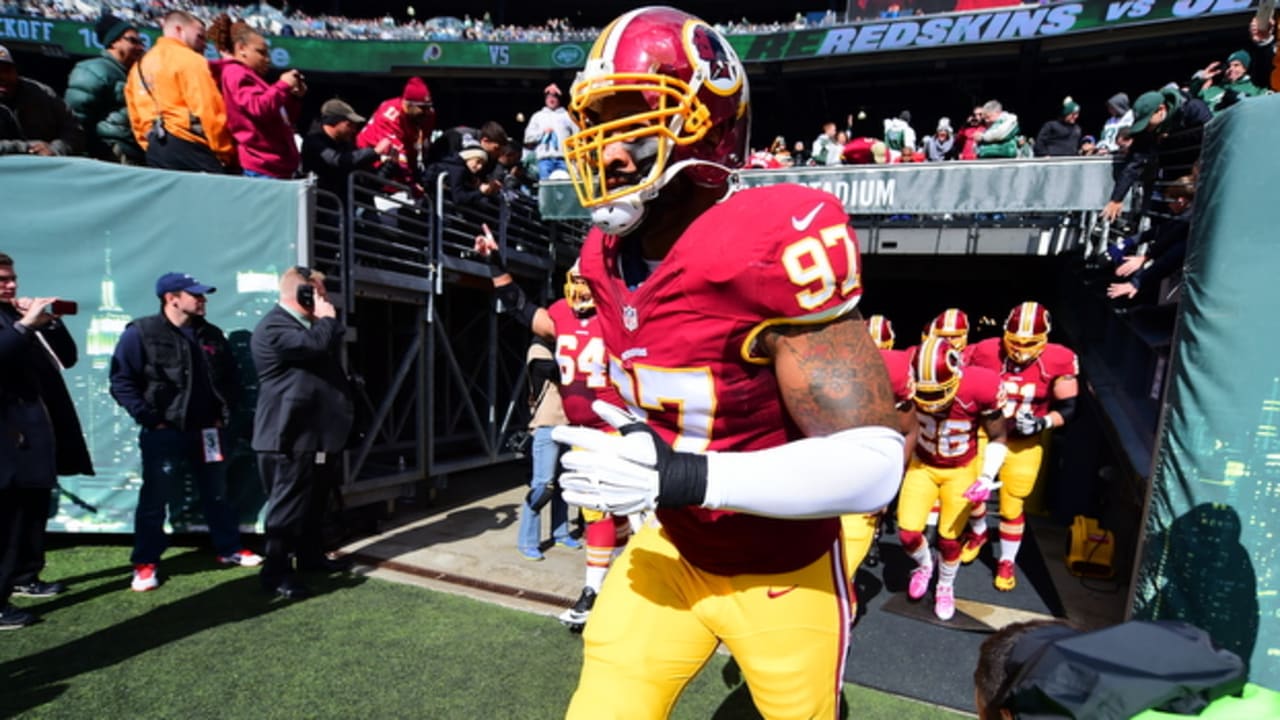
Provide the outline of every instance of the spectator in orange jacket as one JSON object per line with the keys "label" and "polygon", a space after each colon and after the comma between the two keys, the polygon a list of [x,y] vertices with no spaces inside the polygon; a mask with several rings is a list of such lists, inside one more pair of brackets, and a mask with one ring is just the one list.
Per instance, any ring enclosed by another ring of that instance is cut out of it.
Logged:
{"label": "spectator in orange jacket", "polygon": [[148,165],[160,168],[201,172],[222,173],[235,162],[235,149],[227,126],[226,109],[207,62],[202,56],[206,44],[204,23],[187,12],[176,10],[166,14],[161,24],[163,35],[130,71],[126,88],[126,100],[134,134],[139,144],[146,152]]}

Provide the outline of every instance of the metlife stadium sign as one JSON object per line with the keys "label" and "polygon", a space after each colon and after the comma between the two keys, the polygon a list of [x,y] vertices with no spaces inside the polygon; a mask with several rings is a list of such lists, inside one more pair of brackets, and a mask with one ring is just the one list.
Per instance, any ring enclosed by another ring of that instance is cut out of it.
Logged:
{"label": "metlife stadium sign", "polygon": [[[1155,23],[1182,21],[1247,11],[1254,0],[1086,0],[958,13],[871,20],[853,24],[756,35],[730,34],[729,40],[745,63],[809,60],[870,53],[1030,40]],[[302,37],[270,37],[272,64],[314,72],[381,74],[398,69],[441,68],[468,68],[558,70],[581,68],[591,44],[586,42],[532,43],[427,41],[336,40]],[[20,47],[30,45],[47,54],[77,56],[94,55],[101,51],[90,24],[39,18],[0,16],[0,42]],[[156,28],[139,28],[148,46],[157,34]]]}

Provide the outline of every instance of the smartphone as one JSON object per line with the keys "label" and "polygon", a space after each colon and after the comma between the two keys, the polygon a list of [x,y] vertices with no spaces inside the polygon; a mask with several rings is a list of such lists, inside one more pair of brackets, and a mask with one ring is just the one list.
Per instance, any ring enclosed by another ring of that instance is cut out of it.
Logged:
{"label": "smartphone", "polygon": [[315,287],[307,282],[298,286],[296,292],[296,300],[298,305],[309,311],[314,311],[315,303]]}
{"label": "smartphone", "polygon": [[52,313],[58,315],[75,315],[78,310],[78,305],[77,301],[59,299],[53,301],[49,307]]}

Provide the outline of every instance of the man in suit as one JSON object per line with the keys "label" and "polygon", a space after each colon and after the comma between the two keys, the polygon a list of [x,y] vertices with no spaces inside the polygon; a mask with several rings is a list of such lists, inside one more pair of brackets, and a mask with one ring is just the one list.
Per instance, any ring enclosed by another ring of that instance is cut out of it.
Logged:
{"label": "man in suit", "polygon": [[252,336],[251,351],[259,376],[259,392],[252,447],[258,452],[260,473],[267,491],[266,518],[266,559],[260,576],[264,590],[288,599],[306,598],[311,592],[296,577],[290,553],[295,554],[299,570],[345,571],[347,562],[327,558],[322,544],[321,523],[329,490],[340,480],[341,456],[353,423],[354,409],[346,376],[339,360],[345,329],[327,297],[322,274],[301,266],[288,269],[281,278],[279,303],[262,318]]}
{"label": "man in suit", "polygon": [[41,581],[38,576],[44,565],[45,524],[58,474],[94,474],[77,415],[60,372],[77,360],[77,349],[69,332],[53,311],[55,297],[17,298],[17,277],[12,257],[0,252],[0,629],[15,629],[31,624],[36,618],[32,613],[8,605],[10,594],[32,597],[48,597],[64,591],[63,583]]}

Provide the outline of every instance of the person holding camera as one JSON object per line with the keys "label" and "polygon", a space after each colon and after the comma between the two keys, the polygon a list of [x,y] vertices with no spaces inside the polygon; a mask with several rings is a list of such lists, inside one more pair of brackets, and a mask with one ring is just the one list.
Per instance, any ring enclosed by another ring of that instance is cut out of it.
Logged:
{"label": "person holding camera", "polygon": [[60,370],[76,364],[77,346],[59,316],[76,312],[75,303],[50,297],[31,298],[17,297],[18,278],[12,257],[0,252],[0,629],[16,629],[36,622],[34,614],[9,605],[10,594],[31,597],[48,597],[64,591],[63,583],[41,581],[38,576],[44,566],[45,525],[58,475],[93,474],[93,468],[77,416]]}
{"label": "person holding camera", "polygon": [[227,495],[226,432],[239,391],[231,348],[221,329],[206,320],[206,296],[217,290],[184,273],[168,272],[158,278],[154,290],[161,303],[160,313],[135,320],[125,328],[113,354],[110,370],[110,394],[140,426],[139,445],[142,462],[142,484],[135,513],[132,590],[143,593],[159,586],[158,563],[168,543],[164,528],[167,509],[178,502],[184,476],[190,473],[194,478],[219,564],[252,567],[261,564],[263,558],[241,545],[238,514]]}
{"label": "person holding camera", "polygon": [[297,578],[291,555],[296,556],[298,570],[345,571],[350,563],[325,556],[322,535],[322,520],[329,491],[341,481],[342,456],[355,418],[351,391],[340,358],[345,329],[327,296],[322,273],[298,265],[286,271],[281,278],[279,303],[262,317],[251,338],[251,352],[259,376],[259,393],[254,425],[253,448],[258,454],[260,473],[268,495],[265,514],[266,558],[260,577],[264,590],[287,599],[302,599],[312,594]]}
{"label": "person holding camera", "polygon": [[307,88],[301,73],[295,69],[285,70],[273,84],[265,79],[272,65],[269,47],[264,37],[242,20],[233,21],[224,13],[214,18],[208,34],[223,58],[210,64],[210,68],[218,84],[226,106],[227,125],[235,141],[239,166],[244,176],[289,179],[296,177],[300,163],[300,154],[294,138],[295,126]]}

